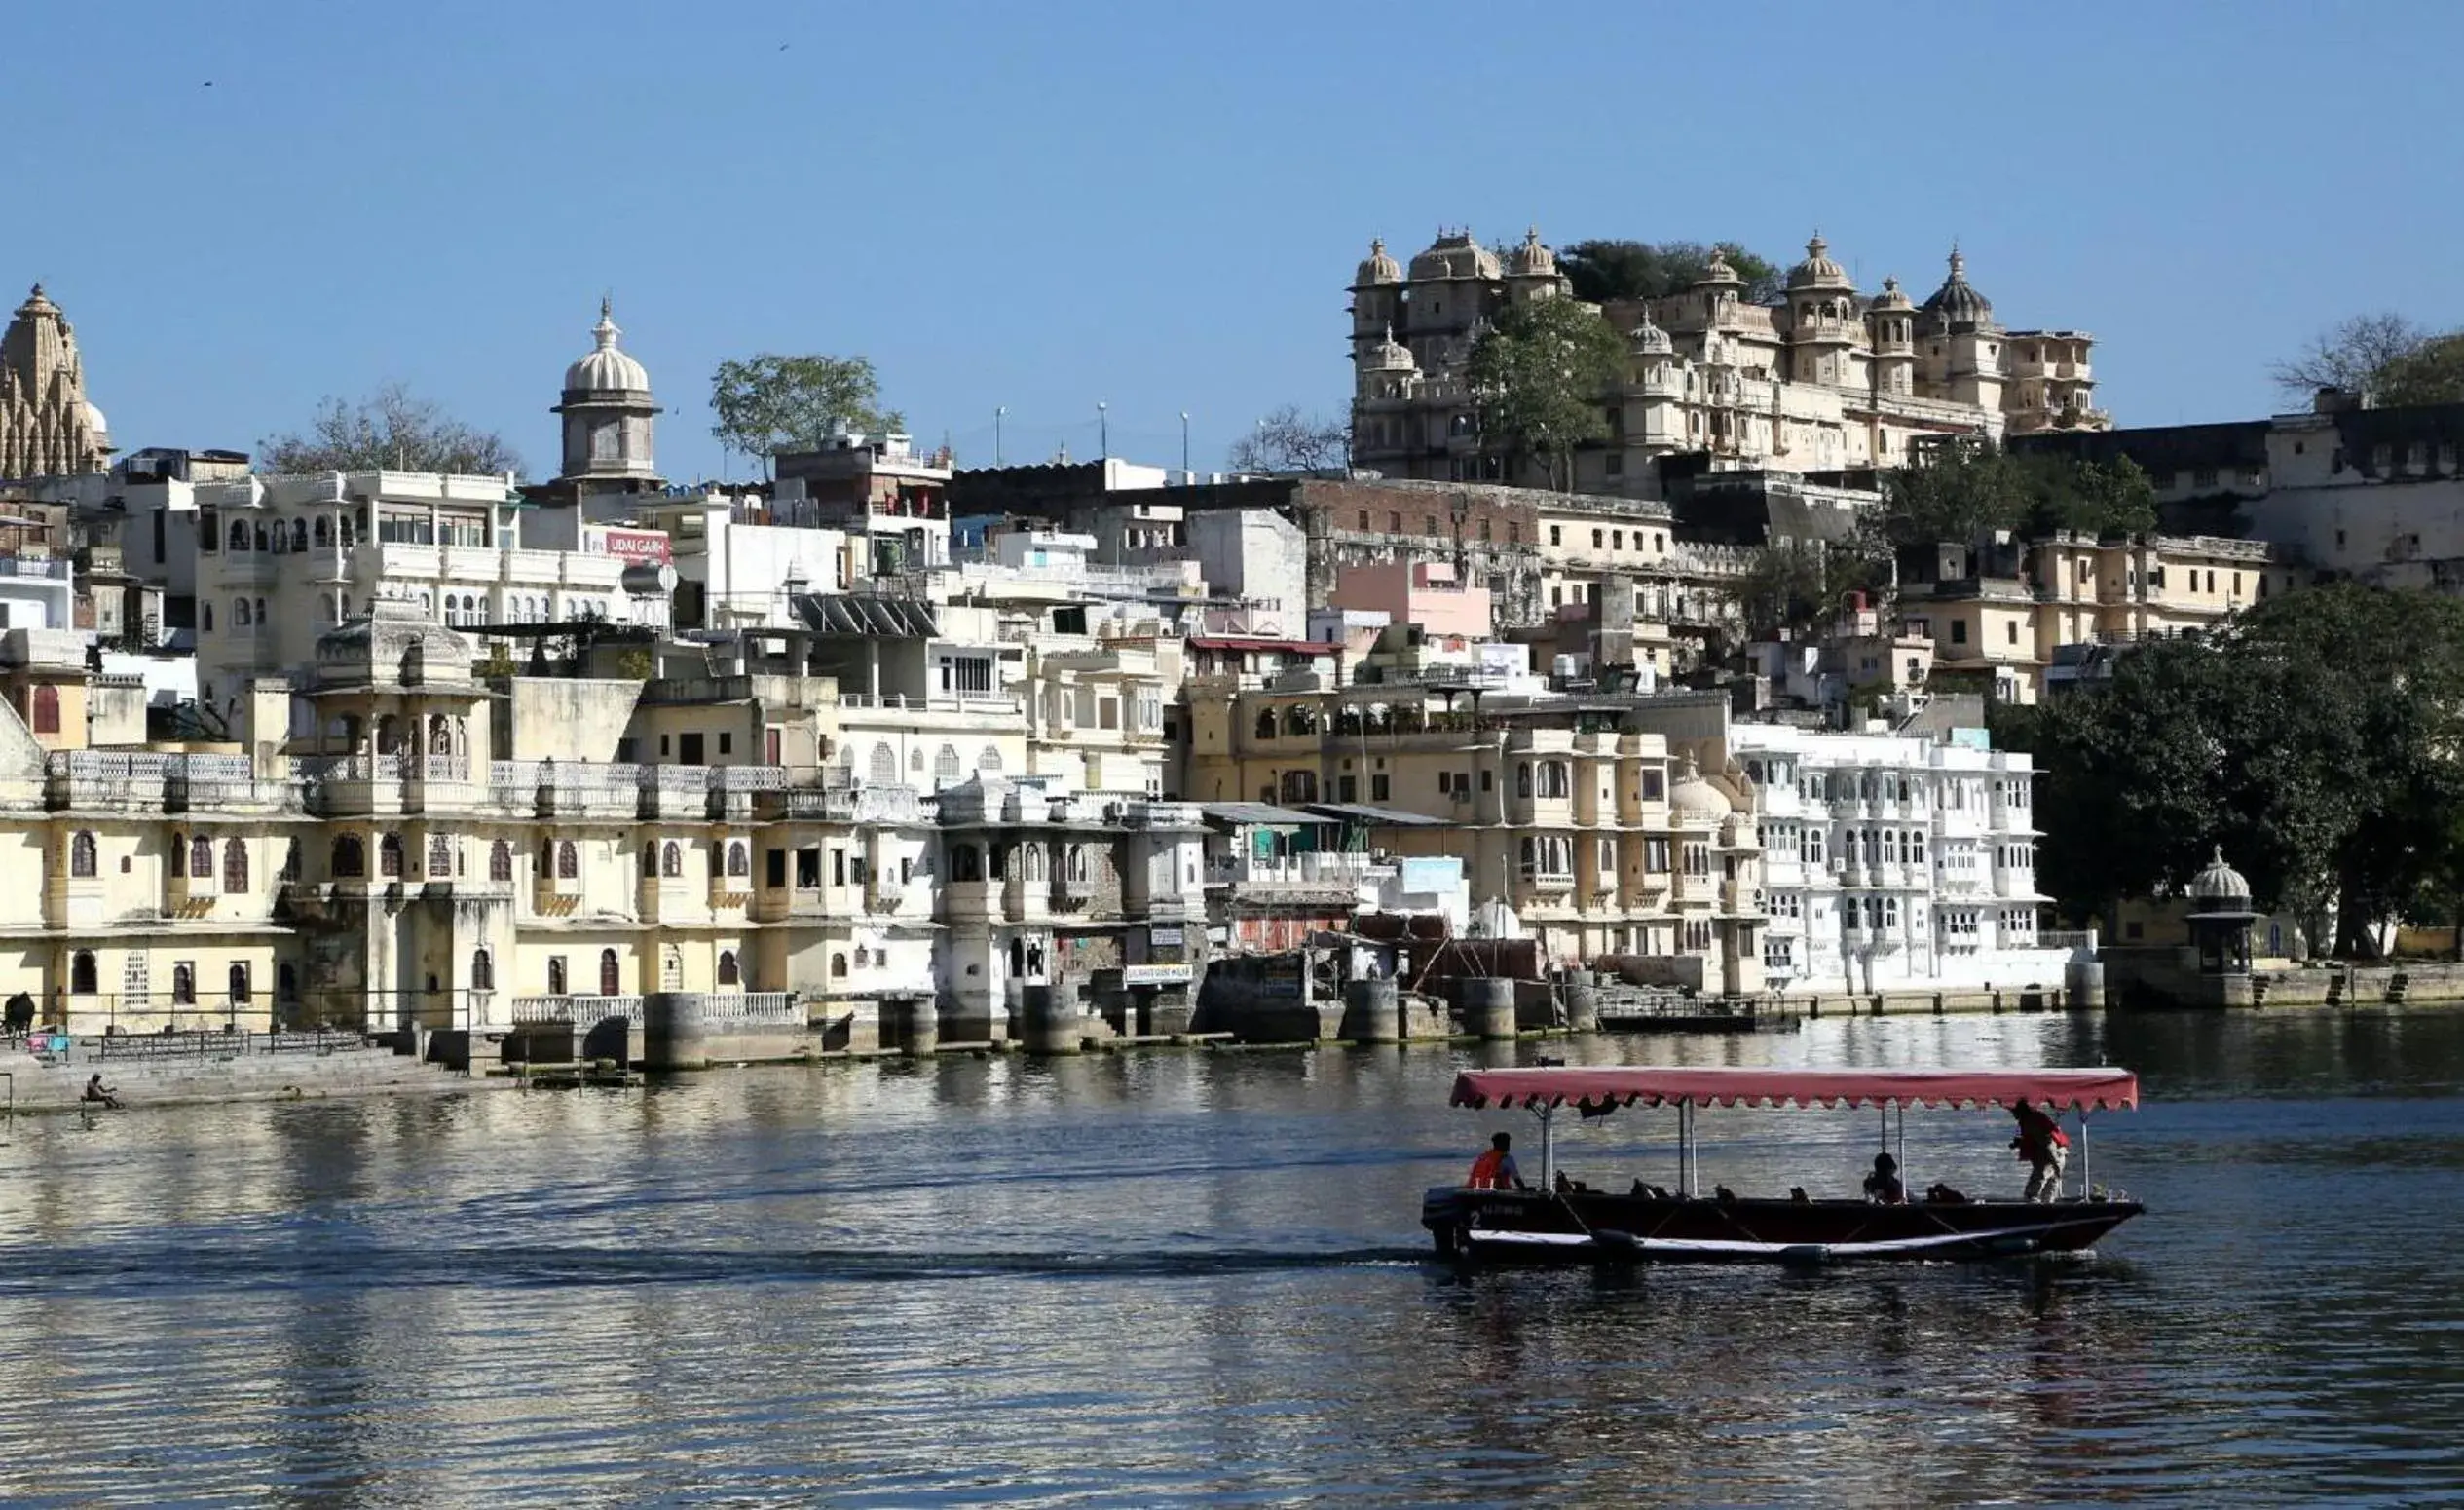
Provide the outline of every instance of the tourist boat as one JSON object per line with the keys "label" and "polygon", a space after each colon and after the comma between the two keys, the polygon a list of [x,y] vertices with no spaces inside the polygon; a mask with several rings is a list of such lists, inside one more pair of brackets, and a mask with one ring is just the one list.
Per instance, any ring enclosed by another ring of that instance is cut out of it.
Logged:
{"label": "tourist boat", "polygon": [[[2085,1117],[2092,1110],[2136,1108],[2137,1076],[2117,1068],[2001,1072],[1915,1070],[1835,1071],[1646,1067],[1545,1068],[1472,1070],[1457,1076],[1450,1102],[1467,1108],[1525,1108],[1538,1117],[1541,1178],[1530,1191],[1437,1186],[1424,1195],[1422,1218],[1440,1255],[1466,1262],[1748,1261],[1812,1263],[1857,1260],[1975,1260],[2083,1251],[2144,1207],[2095,1189],[2088,1159]],[[2021,1102],[2079,1114],[2072,1140],[2077,1189],[2043,1204],[2011,1198],[1930,1200],[1910,1181],[1906,1205],[1860,1200],[1748,1197],[1700,1193],[1695,1110],[1704,1106],[1880,1108],[1886,1146],[1897,1111],[1898,1172],[1906,1182],[1905,1113],[1909,1105],[2007,1110]],[[1638,1185],[1630,1192],[1558,1188],[1553,1138],[1555,1114],[1566,1108],[1592,1119],[1634,1106],[1676,1108],[1678,1175],[1673,1191]]]}

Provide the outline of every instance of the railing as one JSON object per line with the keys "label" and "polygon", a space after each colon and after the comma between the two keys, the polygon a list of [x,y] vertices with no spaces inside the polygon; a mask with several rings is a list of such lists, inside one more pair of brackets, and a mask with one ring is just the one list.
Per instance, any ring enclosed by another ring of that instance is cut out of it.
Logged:
{"label": "railing", "polygon": [[361,1034],[317,1030],[258,1034],[230,1030],[168,1030],[149,1033],[109,1033],[92,1040],[94,1058],[106,1061],[226,1058],[249,1055],[293,1054],[328,1055],[339,1052],[357,1052],[374,1048]]}
{"label": "railing", "polygon": [[1308,853],[1278,860],[1261,860],[1251,857],[1218,858],[1208,863],[1207,882],[1245,890],[1269,892],[1281,890],[1356,891],[1365,877],[1369,865],[1366,855],[1344,853]]}
{"label": "railing", "polygon": [[642,998],[637,995],[567,995],[514,996],[510,1001],[510,1021],[517,1025],[540,1023],[572,1023],[585,1026],[617,1017],[639,1027],[642,1021]]}
{"label": "railing", "polygon": [[797,994],[792,992],[721,992],[695,994],[703,1023],[720,1025],[765,1022],[802,1024],[805,1017]]}

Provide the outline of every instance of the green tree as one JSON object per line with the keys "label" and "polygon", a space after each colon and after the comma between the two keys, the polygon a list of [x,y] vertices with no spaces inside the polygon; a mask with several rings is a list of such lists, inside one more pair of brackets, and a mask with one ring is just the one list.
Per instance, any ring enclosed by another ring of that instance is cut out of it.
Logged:
{"label": "green tree", "polygon": [[2019,528],[2034,492],[2020,466],[2001,449],[1981,438],[1946,438],[1922,453],[1917,459],[1883,475],[1882,534],[1894,547],[1923,546],[1944,542],[1966,543],[1984,531]]}
{"label": "green tree", "polygon": [[1852,545],[1807,544],[1769,545],[1756,551],[1745,574],[1726,587],[1751,636],[1760,639],[1778,638],[1784,633],[1801,638],[1838,619],[1855,592],[1878,593],[1887,575],[1884,565]]}
{"label": "green tree", "polygon": [[1997,739],[2036,756],[2043,812],[2061,814],[2039,844],[2039,875],[2072,916],[2109,915],[2115,900],[2184,882],[2220,844],[2251,880],[2258,902],[2301,916],[2317,940],[2333,908],[2337,954],[2374,955],[2374,926],[2442,896],[2452,913],[2464,891],[2464,603],[2432,594],[2384,592],[2346,584],[2270,600],[2205,641],[2158,640],[2122,658],[2109,684],[2041,707],[1997,715]]}
{"label": "green tree", "polygon": [[[1576,297],[1594,304],[1620,300],[1662,298],[1681,291],[1702,277],[1708,266],[1712,247],[1694,242],[1648,243],[1628,240],[1588,240],[1558,250],[1558,268],[1569,280]],[[1744,296],[1749,302],[1766,303],[1778,299],[1785,279],[1782,269],[1731,242],[1716,245],[1745,285]]]}
{"label": "green tree", "polygon": [[1503,452],[1540,462],[1553,486],[1570,487],[1572,455],[1578,445],[1606,436],[1605,396],[1623,377],[1625,363],[1625,343],[1594,307],[1572,298],[1533,299],[1508,309],[1476,339],[1468,363],[1469,381],[1476,400],[1483,441]]}
{"label": "green tree", "polygon": [[868,359],[761,354],[750,359],[723,361],[713,376],[711,405],[716,419],[711,434],[729,449],[760,460],[766,477],[778,453],[821,449],[837,428],[872,433],[903,428],[904,420],[899,411],[880,409],[877,377]]}
{"label": "green tree", "polygon": [[415,396],[404,383],[389,382],[355,403],[328,395],[306,429],[259,439],[255,470],[276,475],[387,470],[486,475],[522,473],[521,455],[502,436],[450,418],[437,404]]}
{"label": "green tree", "polygon": [[2107,465],[2047,452],[2015,455],[2012,482],[2023,491],[2021,529],[2033,537],[2065,530],[2101,538],[2146,533],[2157,527],[2158,515],[2153,485],[2144,471],[2126,455]]}
{"label": "green tree", "polygon": [[2318,389],[2333,388],[2356,394],[2368,393],[2381,405],[2464,402],[2464,331],[2434,332],[2398,314],[2383,312],[2350,318],[2313,339],[2297,356],[2273,366],[2270,377],[2290,400],[2306,402]]}

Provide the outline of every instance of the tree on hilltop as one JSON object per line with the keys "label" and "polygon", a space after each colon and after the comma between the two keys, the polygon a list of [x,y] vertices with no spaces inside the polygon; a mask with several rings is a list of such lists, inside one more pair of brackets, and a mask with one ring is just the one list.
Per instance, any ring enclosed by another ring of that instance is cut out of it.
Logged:
{"label": "tree on hilltop", "polygon": [[2277,388],[2292,401],[2306,402],[2319,389],[2333,388],[2353,394],[2369,394],[2381,406],[2464,402],[2464,330],[2436,333],[2397,313],[2382,312],[2349,318],[2313,339],[2298,356],[2276,364],[2270,371]]}
{"label": "tree on hilltop", "polygon": [[389,382],[355,404],[331,395],[323,399],[306,429],[259,439],[255,470],[276,475],[389,470],[479,475],[522,473],[520,453],[499,434],[475,428],[448,416],[438,404],[418,397],[401,382]]}
{"label": "tree on hilltop", "polygon": [[905,420],[898,411],[880,408],[877,377],[869,359],[811,355],[790,356],[765,353],[749,359],[723,361],[713,375],[711,404],[716,420],[710,433],[728,449],[758,459],[766,477],[778,453],[822,449],[836,430],[870,433],[902,429]]}
{"label": "tree on hilltop", "polygon": [[[1657,244],[1628,240],[1587,240],[1557,251],[1558,268],[1568,278],[1576,297],[1592,303],[1661,298],[1683,291],[1706,273],[1714,246],[1681,240]],[[1717,243],[1716,246],[1745,284],[1743,297],[1750,303],[1770,303],[1780,297],[1784,281],[1783,269],[1733,243]]]}

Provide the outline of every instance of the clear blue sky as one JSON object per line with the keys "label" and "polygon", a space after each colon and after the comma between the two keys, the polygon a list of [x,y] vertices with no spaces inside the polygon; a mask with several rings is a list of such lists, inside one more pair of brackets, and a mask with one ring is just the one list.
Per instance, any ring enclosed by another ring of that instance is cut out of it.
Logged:
{"label": "clear blue sky", "polygon": [[1094,451],[1097,401],[1110,401],[1114,452],[1174,463],[1186,408],[1201,468],[1265,409],[1289,400],[1338,414],[1349,391],[1344,286],[1373,234],[1406,257],[1447,222],[1495,238],[1736,239],[1785,262],[1817,226],[1865,288],[1892,271],[1922,299],[1954,235],[2005,321],[2094,330],[2104,402],[2127,425],[2267,413],[2266,363],[2344,314],[2388,307],[2439,325],[2464,324],[2455,59],[2464,56],[2464,4],[1851,6],[1022,5],[322,4],[23,6],[6,22],[10,233],[0,240],[0,294],[43,279],[75,322],[119,444],[242,445],[303,421],[318,397],[399,378],[555,470],[555,393],[607,289],[664,403],[658,459],[674,477],[716,475],[705,396],[717,360],[766,349],[869,355],[920,440],[951,436],[970,465],[991,460],[993,408],[1008,405],[1010,460]]}

